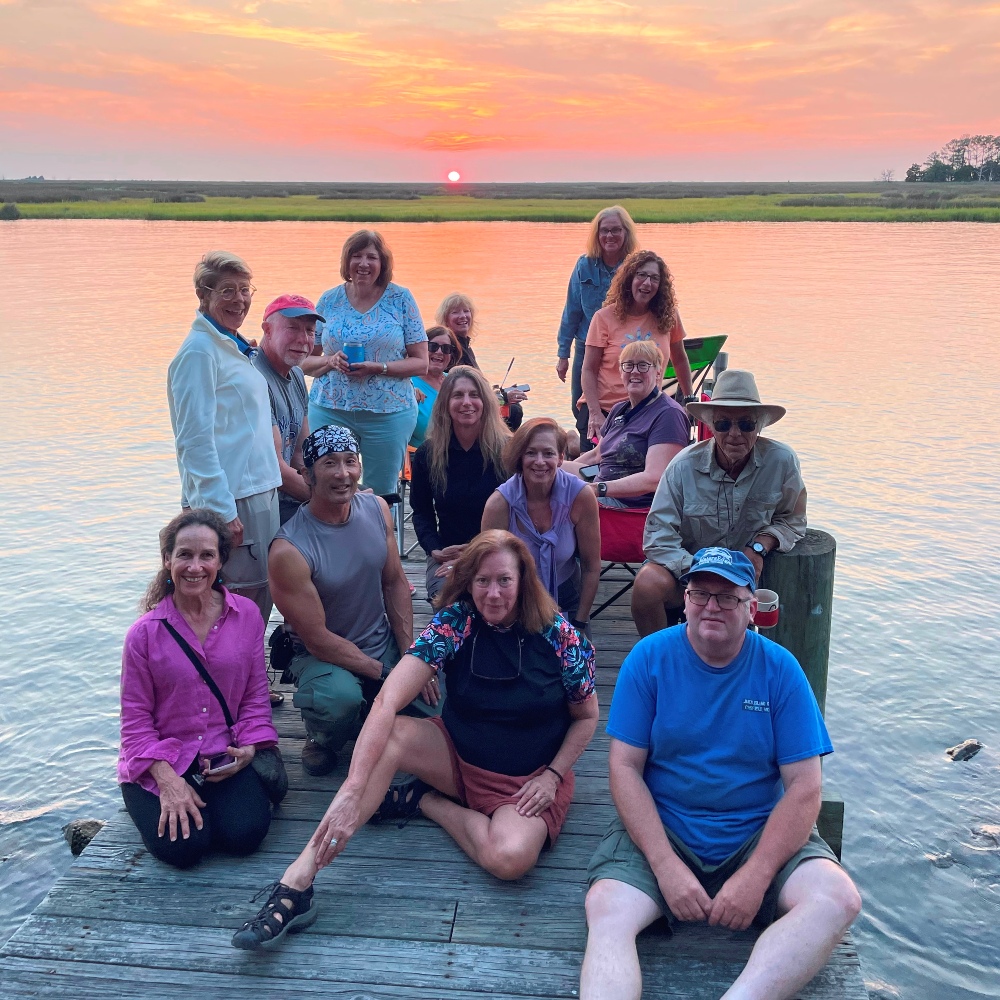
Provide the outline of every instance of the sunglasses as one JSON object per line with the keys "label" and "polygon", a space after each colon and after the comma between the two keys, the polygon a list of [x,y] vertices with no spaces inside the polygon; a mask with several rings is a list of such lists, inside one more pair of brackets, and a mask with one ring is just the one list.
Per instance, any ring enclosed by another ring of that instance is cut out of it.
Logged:
{"label": "sunglasses", "polygon": [[744,417],[734,421],[729,418],[722,418],[718,419],[713,422],[713,428],[716,432],[723,433],[729,432],[735,423],[741,433],[751,433],[757,429],[757,422],[754,418]]}
{"label": "sunglasses", "polygon": [[442,344],[431,342],[428,345],[429,354],[434,354],[440,352],[449,355],[454,356],[455,352],[454,346],[450,344]]}

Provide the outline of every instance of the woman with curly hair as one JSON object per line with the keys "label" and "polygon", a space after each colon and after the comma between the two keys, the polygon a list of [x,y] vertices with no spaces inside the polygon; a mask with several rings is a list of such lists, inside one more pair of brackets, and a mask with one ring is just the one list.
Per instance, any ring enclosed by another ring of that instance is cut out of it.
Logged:
{"label": "woman with curly hair", "polygon": [[673,363],[682,391],[688,396],[693,389],[689,362],[683,344],[685,333],[678,310],[672,276],[663,259],[652,250],[636,250],[624,260],[612,281],[604,306],[594,314],[587,336],[582,378],[583,392],[589,407],[588,438],[595,441],[611,407],[627,398],[619,373],[619,355],[627,342],[651,339]]}
{"label": "woman with curly hair", "polygon": [[[471,859],[500,880],[518,880],[534,867],[544,846],[555,842],[573,797],[573,768],[595,731],[599,715],[593,646],[561,615],[539,579],[531,556],[522,540],[503,530],[488,530],[468,544],[442,594],[436,615],[388,676],[357,739],[348,775],[302,853],[284,872],[263,908],[232,937],[234,947],[253,951],[312,924],[317,914],[312,891],[316,873],[336,859],[365,820],[405,819],[419,813],[443,827]],[[444,673],[448,691],[440,719],[414,719],[398,714],[434,676]],[[398,784],[389,784],[400,769],[414,776]]]}
{"label": "woman with curly hair", "polygon": [[426,584],[428,601],[433,599],[443,586],[450,570],[468,542],[479,533],[484,507],[495,489],[507,478],[501,454],[510,434],[501,417],[495,394],[481,373],[475,368],[459,364],[446,375],[433,406],[425,440],[413,455],[410,503],[413,514],[412,523],[419,542],[426,554]]}

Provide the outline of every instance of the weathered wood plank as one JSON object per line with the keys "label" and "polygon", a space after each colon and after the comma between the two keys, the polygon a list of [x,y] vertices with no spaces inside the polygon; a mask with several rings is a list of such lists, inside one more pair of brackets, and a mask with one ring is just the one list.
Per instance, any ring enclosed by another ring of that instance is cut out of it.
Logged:
{"label": "weathered wood plank", "polygon": [[[59,961],[12,958],[0,962],[5,1000],[132,1000],[174,1000],[187,995],[202,996],[217,1000],[278,1000],[284,996],[316,998],[320,1000],[476,1000],[483,1000],[483,991],[452,990],[445,982],[432,991],[396,983],[387,987],[302,980],[292,983],[282,978],[264,976],[254,977],[189,970],[143,968],[139,974],[125,967],[96,963],[71,963]],[[530,994],[491,992],[489,1000],[521,1000]]]}
{"label": "weathered wood plank", "polygon": [[[286,989],[296,990],[298,981],[349,983],[364,987],[392,987],[399,982],[424,991],[428,998],[442,995],[442,987],[490,995],[497,993],[571,999],[578,992],[579,956],[574,952],[521,947],[514,949],[465,944],[369,939],[364,949],[359,949],[355,938],[310,932],[292,937],[278,952],[240,953],[229,947],[224,933],[206,933],[206,929],[113,921],[82,922],[73,918],[33,915],[25,925],[31,934],[16,933],[2,953],[6,956],[69,963],[97,963],[147,969],[179,969],[286,980]],[[743,962],[723,956],[706,958],[678,954],[665,961],[647,962],[644,971],[646,993],[651,996],[683,996],[698,1000],[718,997],[739,973]],[[850,962],[830,962],[800,996],[809,1000],[850,997],[846,991],[856,967]]]}

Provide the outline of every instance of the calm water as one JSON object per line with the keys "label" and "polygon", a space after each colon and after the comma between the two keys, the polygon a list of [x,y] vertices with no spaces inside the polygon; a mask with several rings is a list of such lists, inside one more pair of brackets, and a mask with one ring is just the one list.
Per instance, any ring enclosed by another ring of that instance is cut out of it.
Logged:
{"label": "calm water", "polygon": [[[1000,916],[1000,664],[998,619],[1000,510],[996,498],[1000,372],[1000,229],[977,225],[714,224],[642,227],[642,244],[659,250],[673,267],[689,335],[728,332],[731,364],[755,370],[763,396],[790,408],[775,434],[797,448],[810,494],[810,522],[837,535],[839,546],[828,720],[836,748],[826,776],[848,802],[844,856],[864,895],[865,911],[856,931],[867,977],[887,997],[926,1000],[1000,995],[997,923]],[[340,245],[353,226],[337,224],[207,224],[115,222],[19,222],[0,225],[0,335],[4,359],[0,403],[0,462],[4,532],[0,594],[6,662],[0,693],[0,941],[15,929],[71,860],[59,828],[74,816],[108,816],[120,803],[114,782],[120,645],[156,559],[156,531],[176,511],[178,483],[164,393],[165,370],[196,308],[190,275],[201,252],[223,246],[250,260],[260,290],[244,332],[257,330],[264,304],[285,290],[315,296],[335,282]],[[455,289],[471,294],[480,309],[478,357],[495,380],[515,354],[514,378],[533,386],[528,412],[567,418],[566,391],[552,373],[555,334],[569,271],[583,244],[584,226],[456,223],[382,226],[396,256],[396,279],[411,288],[429,324],[437,301]],[[987,746],[972,762],[953,764],[943,749],[974,735]]]}

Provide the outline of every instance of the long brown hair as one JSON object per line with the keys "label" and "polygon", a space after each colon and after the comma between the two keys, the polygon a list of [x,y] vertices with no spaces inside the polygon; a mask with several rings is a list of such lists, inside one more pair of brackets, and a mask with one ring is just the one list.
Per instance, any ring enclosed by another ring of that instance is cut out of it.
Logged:
{"label": "long brown hair", "polygon": [[[181,530],[193,526],[204,526],[214,531],[217,537],[220,560],[223,565],[229,558],[232,545],[232,534],[227,525],[217,513],[207,509],[188,509],[175,517],[161,531],[159,537],[160,542],[161,568],[154,577],[139,605],[141,612],[147,612],[155,608],[166,595],[172,593],[174,589],[169,570],[163,563],[172,553],[176,545],[177,536]],[[213,588],[222,591],[221,573],[213,584]]]}
{"label": "long brown hair", "polygon": [[472,582],[484,558],[505,550],[514,555],[519,565],[519,580],[515,619],[529,633],[539,633],[554,622],[558,610],[557,605],[540,580],[532,556],[522,540],[506,530],[490,529],[482,532],[469,542],[454,566],[435,602],[437,609],[462,600],[474,605],[471,589]]}
{"label": "long brown hair", "polygon": [[624,260],[612,280],[603,305],[613,307],[617,320],[624,322],[635,303],[632,293],[632,282],[641,265],[656,261],[660,272],[660,284],[648,308],[656,320],[658,329],[662,333],[668,333],[677,321],[677,304],[672,275],[662,258],[651,250],[636,250]]}
{"label": "long brown hair", "polygon": [[452,421],[449,408],[450,400],[459,379],[468,379],[476,385],[482,400],[483,408],[478,439],[483,458],[484,470],[491,464],[500,479],[506,478],[502,457],[503,448],[511,433],[500,416],[499,404],[491,387],[482,374],[476,369],[466,365],[458,365],[447,373],[433,405],[424,444],[432,484],[442,492],[447,488],[447,475],[448,455],[452,433]]}

